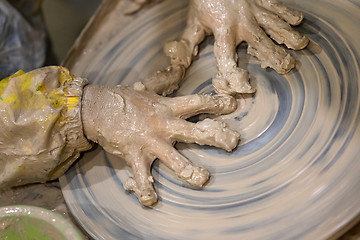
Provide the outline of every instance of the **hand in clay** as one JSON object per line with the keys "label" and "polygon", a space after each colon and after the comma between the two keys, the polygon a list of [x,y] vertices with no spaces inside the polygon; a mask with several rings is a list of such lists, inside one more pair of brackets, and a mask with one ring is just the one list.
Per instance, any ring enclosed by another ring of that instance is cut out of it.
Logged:
{"label": "hand in clay", "polygon": [[84,132],[88,139],[98,143],[108,152],[122,157],[132,169],[134,177],[129,179],[125,185],[126,190],[134,191],[143,205],[153,205],[157,200],[157,195],[153,186],[153,179],[151,175],[151,164],[157,157],[180,178],[192,185],[200,187],[208,181],[209,173],[206,169],[194,165],[187,159],[178,153],[173,146],[175,141],[212,145],[230,151],[237,146],[239,139],[239,134],[226,127],[224,123],[208,119],[196,123],[186,122],[185,118],[201,113],[224,114],[234,111],[236,107],[236,102],[231,96],[209,95],[198,95],[170,98],[163,97],[146,91],[138,91],[125,87],[108,88],[90,85],[85,87],[82,103],[82,115]]}
{"label": "hand in clay", "polygon": [[171,61],[173,65],[182,65],[187,68],[191,64],[192,56],[197,55],[198,51],[198,44],[203,41],[206,35],[213,34],[215,38],[214,51],[218,68],[218,72],[213,79],[213,83],[214,87],[217,92],[229,94],[242,93],[251,93],[255,91],[249,84],[249,76],[247,71],[237,67],[237,60],[236,47],[243,41],[247,42],[248,46],[248,53],[258,58],[261,62],[262,68],[271,67],[279,73],[284,74],[288,72],[295,66],[295,59],[290,55],[281,47],[275,44],[269,37],[269,36],[279,44],[284,44],[289,48],[297,50],[303,49],[309,42],[308,38],[293,30],[290,25],[297,25],[302,21],[303,17],[302,13],[285,7],[279,0],[191,0],[190,2],[186,29],[181,36],[181,40],[168,43],[165,47],[166,54],[171,57]]}

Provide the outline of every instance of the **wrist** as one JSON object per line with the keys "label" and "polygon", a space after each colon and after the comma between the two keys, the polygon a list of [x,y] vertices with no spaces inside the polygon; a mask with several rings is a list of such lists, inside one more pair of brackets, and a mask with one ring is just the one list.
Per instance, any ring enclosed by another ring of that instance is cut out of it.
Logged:
{"label": "wrist", "polygon": [[84,92],[82,100],[82,107],[81,111],[82,117],[82,122],[85,136],[90,140],[94,142],[98,143],[102,145],[102,142],[110,140],[108,136],[113,136],[114,127],[114,123],[118,123],[120,118],[124,115],[125,102],[123,98],[120,94],[120,87],[112,88],[94,85],[88,85],[84,88]]}
{"label": "wrist", "polygon": [[96,135],[94,131],[95,127],[95,121],[97,113],[96,106],[94,99],[95,97],[96,99],[96,94],[95,89],[96,91],[97,86],[90,85],[86,85],[83,90],[82,105],[81,112],[82,118],[82,122],[84,134],[86,138],[92,141],[97,142],[96,139]]}

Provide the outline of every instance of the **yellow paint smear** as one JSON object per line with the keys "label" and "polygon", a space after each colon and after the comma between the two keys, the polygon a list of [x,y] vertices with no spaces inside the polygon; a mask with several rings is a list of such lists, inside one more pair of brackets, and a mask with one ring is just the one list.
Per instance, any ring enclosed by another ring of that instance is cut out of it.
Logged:
{"label": "yellow paint smear", "polygon": [[[54,81],[59,81],[62,86],[49,92],[47,90],[43,83],[41,82],[35,85],[37,75],[34,71],[27,73],[21,70],[11,76],[0,81],[0,103],[7,104],[12,110],[19,109],[30,111],[36,111],[50,105],[53,109],[62,109],[62,111],[68,111],[74,109],[78,104],[80,100],[80,96],[65,96],[66,88],[64,84],[72,81],[74,76],[66,68],[56,67],[58,70],[57,79]],[[7,87],[11,87],[6,92],[6,96],[3,96],[3,92]],[[68,120],[60,116],[59,121],[65,121]],[[51,119],[51,115],[46,118]],[[12,86],[8,86],[10,82]],[[12,80],[16,82],[11,82]]]}
{"label": "yellow paint smear", "polygon": [[1,97],[3,92],[7,86],[9,81],[9,79],[20,76],[21,75],[25,74],[23,70],[21,69],[12,75],[8,77],[1,80],[0,83],[0,100],[4,100]]}

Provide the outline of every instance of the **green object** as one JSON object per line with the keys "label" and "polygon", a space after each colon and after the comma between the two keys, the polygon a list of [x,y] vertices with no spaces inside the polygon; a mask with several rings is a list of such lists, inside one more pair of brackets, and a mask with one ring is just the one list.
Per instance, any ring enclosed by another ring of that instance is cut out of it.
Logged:
{"label": "green object", "polygon": [[5,224],[5,229],[0,230],[0,240],[18,240],[20,239],[25,240],[66,240],[65,236],[58,230],[53,226],[45,221],[30,217],[26,216],[21,216],[19,217],[6,217],[0,220],[0,223]]}
{"label": "green object", "polygon": [[74,226],[69,222],[58,214],[46,209],[37,207],[18,205],[16,206],[11,206],[0,208],[0,240],[69,240],[67,239],[76,240],[83,240],[82,236]]}

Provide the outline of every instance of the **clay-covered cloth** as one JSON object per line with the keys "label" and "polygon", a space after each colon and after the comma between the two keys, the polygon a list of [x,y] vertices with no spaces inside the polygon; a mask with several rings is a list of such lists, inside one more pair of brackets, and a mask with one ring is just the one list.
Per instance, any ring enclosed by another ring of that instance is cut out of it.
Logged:
{"label": "clay-covered cloth", "polygon": [[55,179],[62,175],[79,156],[81,151],[89,150],[92,146],[84,136],[81,119],[81,99],[83,91],[83,87],[87,84],[87,80],[79,77],[74,77],[65,67],[51,66],[34,70],[27,73],[21,70],[11,76],[0,81],[0,189],[37,182],[43,182]]}

